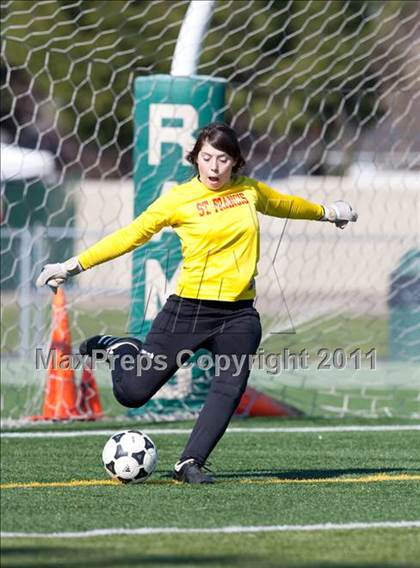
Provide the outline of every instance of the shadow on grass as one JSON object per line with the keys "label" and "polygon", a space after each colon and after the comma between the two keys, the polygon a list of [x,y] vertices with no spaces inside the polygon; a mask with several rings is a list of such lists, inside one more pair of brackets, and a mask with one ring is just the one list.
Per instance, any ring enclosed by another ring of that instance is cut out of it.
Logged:
{"label": "shadow on grass", "polygon": [[[315,479],[320,480],[341,477],[347,477],[353,475],[376,475],[381,474],[416,473],[420,474],[420,468],[413,468],[415,469],[394,467],[392,468],[359,468],[327,469],[312,469],[304,470],[300,469],[280,470],[242,470],[231,472],[221,470],[213,472],[217,480],[221,481],[229,479],[269,479],[300,480],[306,480]],[[160,479],[172,479],[172,472],[168,472],[160,474]]]}
{"label": "shadow on grass", "polygon": [[[62,568],[101,568],[122,568],[138,566],[175,567],[181,566],[190,567],[211,567],[224,566],[228,567],[241,566],[245,568],[307,568],[401,568],[401,564],[396,564],[373,562],[336,562],[332,561],[299,563],[284,561],[276,557],[270,560],[265,557],[243,555],[195,555],[178,553],[170,554],[132,554],[121,555],[102,548],[78,547],[76,542],[75,547],[43,546],[7,545],[3,547],[2,552],[3,559],[9,568],[49,568],[53,567]],[[404,563],[404,568],[418,568],[418,564]],[[70,553],[73,558],[67,558]]]}
{"label": "shadow on grass", "polygon": [[166,554],[130,554],[124,555],[116,554],[110,551],[96,548],[78,547],[76,542],[74,548],[67,547],[33,546],[2,546],[2,558],[4,562],[4,566],[24,568],[34,567],[39,568],[47,567],[72,568],[101,568],[121,568],[131,566],[155,566],[160,567],[193,566],[250,566],[261,567],[261,558],[242,555],[221,555]]}
{"label": "shadow on grass", "polygon": [[253,478],[257,479],[272,478],[291,480],[320,479],[325,479],[355,475],[364,475],[410,473],[420,473],[420,468],[412,469],[395,467],[393,468],[362,468],[324,469],[312,469],[304,470],[300,469],[280,470],[248,471],[226,472],[221,471],[216,473],[219,479],[246,478]]}

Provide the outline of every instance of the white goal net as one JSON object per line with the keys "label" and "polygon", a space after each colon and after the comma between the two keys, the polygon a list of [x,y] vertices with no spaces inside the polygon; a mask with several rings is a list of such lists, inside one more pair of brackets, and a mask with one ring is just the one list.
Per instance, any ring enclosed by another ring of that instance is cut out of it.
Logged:
{"label": "white goal net", "polygon": [[[274,187],[322,203],[345,198],[359,211],[359,222],[343,231],[321,224],[261,217],[262,233],[257,302],[264,328],[261,358],[252,373],[251,384],[314,416],[420,416],[420,3],[397,1],[327,1],[216,0],[208,28],[203,37],[197,75],[227,80],[225,120],[238,132],[247,162],[246,173]],[[1,139],[2,387],[1,400],[3,419],[20,419],[40,412],[47,371],[35,368],[35,349],[49,344],[51,293],[33,286],[43,264],[63,260],[133,219],[134,78],[169,73],[179,32],[190,3],[184,0],[139,2],[69,1],[37,1],[2,1],[1,106]],[[132,258],[128,255],[77,277],[65,290],[74,346],[85,336],[97,333],[124,334],[128,333]],[[106,369],[96,375],[106,415],[118,415],[125,411],[113,401]]]}

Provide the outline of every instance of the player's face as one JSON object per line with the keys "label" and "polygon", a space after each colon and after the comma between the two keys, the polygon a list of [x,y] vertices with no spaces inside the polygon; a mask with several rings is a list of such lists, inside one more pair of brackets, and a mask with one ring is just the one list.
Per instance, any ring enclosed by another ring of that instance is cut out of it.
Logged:
{"label": "player's face", "polygon": [[207,142],[204,142],[198,155],[197,160],[197,165],[199,172],[200,181],[210,189],[217,190],[230,181],[232,170],[235,164],[234,159],[229,155],[215,148]]}

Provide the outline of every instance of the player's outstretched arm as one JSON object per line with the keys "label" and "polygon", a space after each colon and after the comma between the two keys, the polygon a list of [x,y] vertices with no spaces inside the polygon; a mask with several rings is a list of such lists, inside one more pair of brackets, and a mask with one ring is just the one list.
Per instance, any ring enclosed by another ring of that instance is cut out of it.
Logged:
{"label": "player's outstretched arm", "polygon": [[358,218],[358,214],[352,207],[349,203],[341,200],[332,203],[328,205],[324,205],[324,216],[320,219],[323,221],[327,221],[335,224],[339,229],[344,229],[346,225],[350,222],[356,222]]}
{"label": "player's outstretched arm", "polygon": [[37,287],[48,285],[55,293],[58,287],[66,282],[68,278],[77,274],[85,270],[118,257],[133,250],[148,240],[156,230],[153,221],[151,229],[145,221],[149,220],[150,215],[146,212],[130,224],[107,236],[96,243],[81,253],[76,257],[69,259],[62,263],[48,264],[44,266],[36,282]]}
{"label": "player's outstretched arm", "polygon": [[282,194],[261,182],[257,182],[257,193],[258,197],[256,205],[258,211],[266,215],[284,218],[295,219],[325,221],[333,223],[338,227],[342,229],[350,222],[355,222],[359,216],[349,203],[340,200],[328,205],[323,205],[311,202],[303,198],[297,196],[286,194]]}
{"label": "player's outstretched arm", "polygon": [[105,237],[81,253],[76,257],[69,259],[62,263],[48,264],[44,266],[36,282],[37,287],[48,285],[55,293],[58,287],[66,282],[68,278],[97,265],[111,260],[133,250],[148,240],[157,230],[158,226],[154,219],[150,220],[151,215],[147,212],[145,212],[128,225]]}
{"label": "player's outstretched arm", "polygon": [[128,225],[105,237],[77,256],[62,263],[50,264],[45,265],[36,282],[37,287],[48,285],[55,293],[58,286],[62,285],[68,278],[102,263],[109,261],[131,251],[147,242],[150,238],[165,226],[176,224],[176,197],[171,192],[160,197],[154,202],[140,215]]}

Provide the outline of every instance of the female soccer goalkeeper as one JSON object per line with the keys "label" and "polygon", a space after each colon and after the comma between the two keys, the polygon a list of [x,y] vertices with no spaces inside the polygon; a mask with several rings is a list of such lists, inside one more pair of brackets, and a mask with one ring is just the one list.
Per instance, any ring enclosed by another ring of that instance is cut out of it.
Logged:
{"label": "female soccer goalkeeper", "polygon": [[[225,124],[213,123],[202,130],[194,147],[187,157],[196,170],[197,176],[160,197],[129,225],[106,237],[77,256],[62,263],[45,265],[37,281],[38,286],[48,285],[54,289],[72,276],[128,252],[145,243],[164,226],[171,226],[182,240],[183,264],[175,295],[171,295],[153,323],[145,340],[98,335],[84,341],[80,347],[81,355],[92,355],[95,350],[105,350],[113,360],[112,380],[115,397],[125,407],[141,407],[168,381],[180,365],[179,354],[185,350],[192,352],[205,348],[229,362],[213,379],[207,398],[180,459],[175,465],[173,479],[189,483],[213,483],[213,478],[202,469],[208,457],[224,433],[245,389],[250,370],[247,364],[238,371],[233,362],[256,353],[261,337],[261,327],[258,313],[253,306],[259,249],[259,228],[257,212],[276,217],[331,222],[342,228],[350,221],[356,221],[357,215],[348,203],[339,201],[327,206],[313,203],[301,198],[279,193],[263,183],[238,174],[244,162],[235,132]],[[123,355],[137,359],[140,354],[151,359],[150,367],[141,371],[134,365],[123,364]]]}

